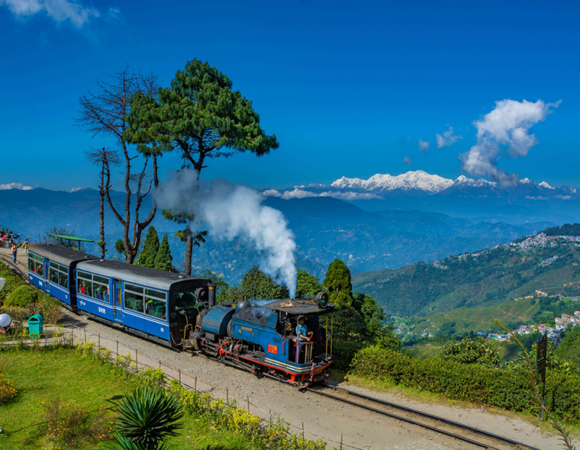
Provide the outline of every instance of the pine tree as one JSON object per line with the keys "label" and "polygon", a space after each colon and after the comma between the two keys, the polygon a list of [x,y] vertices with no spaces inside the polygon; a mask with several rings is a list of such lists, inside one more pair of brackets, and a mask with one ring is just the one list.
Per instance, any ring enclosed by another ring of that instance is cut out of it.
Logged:
{"label": "pine tree", "polygon": [[240,284],[242,295],[248,298],[267,299],[285,299],[289,298],[289,293],[285,286],[276,284],[274,280],[259,270],[258,266],[254,266],[243,278]]}
{"label": "pine tree", "polygon": [[155,264],[156,259],[160,246],[158,234],[154,227],[150,226],[148,230],[143,248],[136,261],[135,264],[138,265],[151,268],[155,268]]}
{"label": "pine tree", "polygon": [[171,272],[175,272],[175,269],[172,264],[173,257],[171,256],[167,233],[165,233],[162,241],[159,247],[155,260],[154,268],[160,270]]}
{"label": "pine tree", "polygon": [[329,266],[323,285],[328,289],[330,302],[338,306],[349,306],[353,304],[351,277],[350,271],[343,261],[335,259]]}
{"label": "pine tree", "polygon": [[[183,70],[179,70],[171,82],[171,87],[159,89],[156,98],[145,93],[137,93],[131,100],[131,111],[126,117],[128,126],[123,135],[127,142],[137,145],[137,150],[147,155],[154,151],[177,150],[185,163],[184,167],[191,167],[197,171],[199,176],[203,168],[207,167],[209,161],[218,158],[227,158],[239,153],[251,152],[257,156],[263,156],[278,148],[279,144],[275,135],[267,135],[260,125],[260,117],[254,109],[251,102],[238,91],[233,89],[233,83],[227,76],[207,63],[195,59],[188,62]],[[192,246],[205,242],[202,234],[195,235],[186,228],[183,237],[186,243],[185,274],[191,275]],[[179,217],[168,210],[166,217],[179,223],[188,224],[194,218],[183,215]]]}

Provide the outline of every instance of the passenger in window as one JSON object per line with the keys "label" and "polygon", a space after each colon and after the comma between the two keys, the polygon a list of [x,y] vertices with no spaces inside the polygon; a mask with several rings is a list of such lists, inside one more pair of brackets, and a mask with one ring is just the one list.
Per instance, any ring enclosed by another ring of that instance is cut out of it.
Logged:
{"label": "passenger in window", "polygon": [[101,287],[97,287],[95,290],[95,298],[100,299],[98,300],[103,300],[103,297],[101,291]]}
{"label": "passenger in window", "polygon": [[87,293],[86,287],[84,282],[82,282],[80,288],[80,293],[84,295],[88,294]]}
{"label": "passenger in window", "polygon": [[108,288],[107,286],[106,291],[103,296],[103,300],[107,302],[109,302],[109,286]]}

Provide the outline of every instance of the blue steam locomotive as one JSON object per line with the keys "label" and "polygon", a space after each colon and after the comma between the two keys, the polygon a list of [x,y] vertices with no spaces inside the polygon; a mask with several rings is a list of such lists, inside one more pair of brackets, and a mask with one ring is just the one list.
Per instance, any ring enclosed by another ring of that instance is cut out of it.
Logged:
{"label": "blue steam locomotive", "polygon": [[[214,357],[225,363],[245,370],[297,384],[307,385],[327,378],[326,370],[332,362],[332,334],[325,331],[332,328],[332,321],[327,314],[334,312],[334,305],[329,304],[326,293],[321,293],[314,299],[264,301],[240,300],[235,306],[227,303],[215,305],[216,286],[211,280],[176,274],[99,258],[91,255],[57,245],[37,245],[30,248],[28,259],[29,280],[34,285],[60,300],[63,306],[76,313],[88,316],[95,320],[177,350],[198,351]],[[296,335],[297,325],[301,318],[309,333],[308,338]]]}

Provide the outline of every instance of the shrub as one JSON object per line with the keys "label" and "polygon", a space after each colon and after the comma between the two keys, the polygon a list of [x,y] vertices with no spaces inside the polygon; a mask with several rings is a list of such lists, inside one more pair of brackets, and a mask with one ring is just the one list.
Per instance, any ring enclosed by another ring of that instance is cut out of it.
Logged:
{"label": "shrub", "polygon": [[465,338],[460,342],[451,341],[446,343],[440,355],[440,357],[448,361],[452,361],[463,364],[478,364],[491,367],[496,366],[500,363],[500,356],[498,348],[494,343],[486,341],[482,336],[475,340]]}
{"label": "shrub", "polygon": [[0,372],[0,405],[7,403],[13,399],[17,396],[18,392],[16,388],[9,379],[5,378],[5,376]]}
{"label": "shrub", "polygon": [[92,414],[80,408],[62,402],[60,398],[56,398],[43,404],[44,408],[44,417],[47,437],[56,446],[62,446],[76,448],[100,441],[111,439],[112,424],[112,420],[106,416],[103,411]]}
{"label": "shrub", "polygon": [[[334,340],[332,352],[333,362],[331,368],[337,370],[344,372],[348,372],[351,366],[351,363],[357,352],[364,348],[364,344],[354,342],[350,341]],[[330,353],[330,346],[329,351]]]}
{"label": "shrub", "polygon": [[[408,355],[373,346],[362,349],[354,357],[351,366],[353,375],[386,382],[392,385],[399,385],[443,395],[449,399],[469,402],[477,404],[494,406],[508,410],[538,414],[532,390],[529,384],[529,375],[516,366],[512,369],[496,369],[473,364],[468,365],[436,358],[426,359],[413,358]],[[580,378],[557,370],[553,370],[548,373],[546,388],[546,397],[549,401],[551,410],[569,423],[580,423],[580,404],[577,400],[580,396]]]}
{"label": "shrub", "polygon": [[9,306],[24,307],[30,304],[36,303],[38,296],[37,291],[30,286],[24,285],[16,288],[8,297],[4,303],[4,306]]}

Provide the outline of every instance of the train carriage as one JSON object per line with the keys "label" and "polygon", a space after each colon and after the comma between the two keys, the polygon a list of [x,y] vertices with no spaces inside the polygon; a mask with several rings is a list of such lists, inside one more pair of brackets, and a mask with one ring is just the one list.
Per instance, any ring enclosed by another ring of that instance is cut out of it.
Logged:
{"label": "train carriage", "polygon": [[74,271],[77,265],[81,262],[95,259],[96,257],[88,254],[57,245],[41,245],[32,246],[29,250],[28,256],[29,281],[34,285],[63,302],[64,306],[74,311],[77,307]]}
{"label": "train carriage", "polygon": [[114,261],[96,259],[78,264],[76,272],[76,286],[78,294],[78,311],[101,321],[121,327],[132,333],[171,347],[180,347],[185,326],[189,323],[194,323],[199,312],[208,307],[209,296],[215,294],[214,287],[209,280],[182,275]]}

